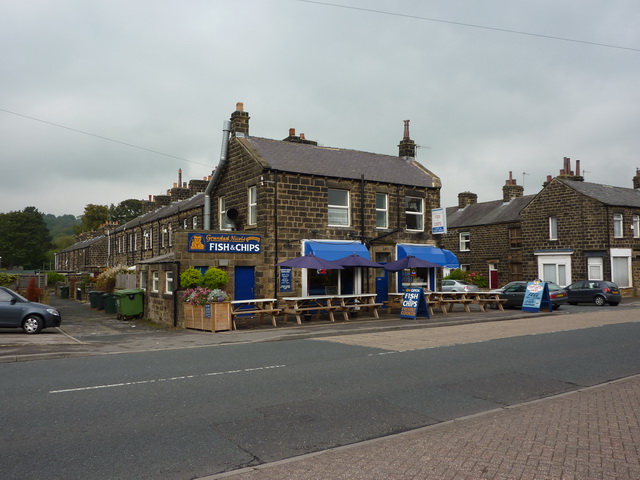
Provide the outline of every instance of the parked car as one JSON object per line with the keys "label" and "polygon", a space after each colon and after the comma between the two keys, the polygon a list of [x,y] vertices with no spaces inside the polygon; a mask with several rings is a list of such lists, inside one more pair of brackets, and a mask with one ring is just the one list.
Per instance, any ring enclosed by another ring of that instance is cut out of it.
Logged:
{"label": "parked car", "polygon": [[[503,305],[506,307],[521,308],[524,298],[526,289],[528,282],[524,281],[517,281],[515,282],[510,282],[500,294],[500,299],[505,299],[508,301]],[[553,309],[557,309],[562,305],[567,303],[568,299],[567,291],[558,285],[552,282],[546,282],[548,285],[551,304]]]}
{"label": "parked car", "polygon": [[507,288],[513,285],[522,282],[516,281],[512,281],[503,286],[499,288],[490,290],[491,293],[501,293]]}
{"label": "parked car", "polygon": [[579,303],[594,303],[600,307],[607,303],[612,306],[617,306],[621,300],[621,296],[619,288],[616,283],[605,281],[596,281],[588,280],[575,282],[566,287],[568,294],[568,303],[572,305]]}
{"label": "parked car", "polygon": [[441,292],[475,292],[479,291],[479,287],[466,281],[456,280],[442,280],[442,285]]}
{"label": "parked car", "polygon": [[5,287],[0,287],[0,328],[22,328],[25,333],[32,334],[39,333],[43,328],[56,327],[61,324],[61,316],[59,311],[48,305],[32,302],[15,292]]}

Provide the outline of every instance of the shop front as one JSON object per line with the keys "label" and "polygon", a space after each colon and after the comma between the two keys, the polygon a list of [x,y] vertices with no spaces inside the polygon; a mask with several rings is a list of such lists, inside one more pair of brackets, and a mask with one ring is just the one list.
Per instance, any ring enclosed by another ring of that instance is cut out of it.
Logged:
{"label": "shop front", "polygon": [[[413,256],[440,266],[447,269],[459,268],[459,263],[455,254],[448,250],[426,245],[406,244],[398,244],[396,254],[398,260],[409,256]],[[410,268],[398,272],[397,284],[399,293],[410,287],[421,287],[431,291],[437,291],[436,272],[436,268]]]}

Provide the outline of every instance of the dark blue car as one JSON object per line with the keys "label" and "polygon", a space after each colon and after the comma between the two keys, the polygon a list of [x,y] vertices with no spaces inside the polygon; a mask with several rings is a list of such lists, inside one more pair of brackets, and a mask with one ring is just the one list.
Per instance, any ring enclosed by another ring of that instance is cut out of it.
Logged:
{"label": "dark blue car", "polygon": [[606,304],[613,306],[617,306],[621,300],[621,296],[619,288],[616,283],[605,281],[598,281],[588,280],[575,282],[566,287],[568,294],[568,300],[569,304],[574,305],[578,303],[594,303],[598,306],[602,306]]}
{"label": "dark blue car", "polygon": [[60,326],[61,322],[61,316],[58,310],[48,305],[32,302],[23,297],[17,293],[5,287],[0,287],[0,328],[22,328],[25,333],[32,334],[39,333],[43,328],[47,328]]}

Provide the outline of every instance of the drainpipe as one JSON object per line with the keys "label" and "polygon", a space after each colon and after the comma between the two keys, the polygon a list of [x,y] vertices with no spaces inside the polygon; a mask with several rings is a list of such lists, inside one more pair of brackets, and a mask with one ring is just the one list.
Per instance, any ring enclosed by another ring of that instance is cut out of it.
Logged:
{"label": "drainpipe", "polygon": [[210,200],[211,194],[218,182],[223,169],[226,164],[228,149],[228,145],[231,132],[231,122],[227,120],[223,124],[223,135],[220,160],[218,165],[213,172],[211,179],[205,190],[204,207],[204,230],[210,230],[211,224],[211,209]]}
{"label": "drainpipe", "polygon": [[177,327],[178,323],[178,294],[181,289],[180,283],[180,275],[181,265],[180,261],[174,261],[176,268],[175,273],[174,282],[178,281],[177,286],[179,288],[174,288],[172,293],[173,299],[173,328]]}

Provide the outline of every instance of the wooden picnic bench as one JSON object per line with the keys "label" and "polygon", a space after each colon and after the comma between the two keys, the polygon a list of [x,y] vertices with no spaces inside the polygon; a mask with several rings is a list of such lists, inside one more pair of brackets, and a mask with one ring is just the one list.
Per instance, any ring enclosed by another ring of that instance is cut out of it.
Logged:
{"label": "wooden picnic bench", "polygon": [[353,294],[349,295],[339,295],[334,298],[339,301],[338,308],[342,311],[345,322],[350,320],[349,313],[364,310],[372,313],[375,318],[379,318],[378,309],[383,306],[383,303],[375,303],[376,294]]}
{"label": "wooden picnic bench", "polygon": [[332,300],[337,297],[333,295],[322,295],[318,296],[296,297],[285,297],[282,299],[285,304],[282,310],[286,322],[289,314],[295,315],[297,323],[301,325],[301,315],[307,313],[316,314],[317,318],[323,312],[327,312],[331,321],[335,323],[334,312],[341,307],[333,303]]}
{"label": "wooden picnic bench", "polygon": [[276,307],[277,299],[249,299],[245,300],[237,300],[231,302],[231,312],[233,327],[234,331],[236,328],[236,321],[238,317],[253,317],[258,316],[260,323],[262,320],[265,315],[270,315],[273,327],[277,326],[276,320],[276,316],[282,312],[282,309]]}

